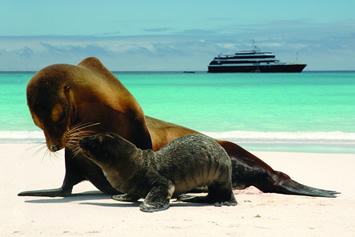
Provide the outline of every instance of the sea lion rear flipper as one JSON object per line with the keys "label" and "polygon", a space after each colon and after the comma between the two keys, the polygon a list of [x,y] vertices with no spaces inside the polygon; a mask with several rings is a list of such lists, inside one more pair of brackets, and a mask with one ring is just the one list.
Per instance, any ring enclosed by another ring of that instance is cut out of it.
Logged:
{"label": "sea lion rear flipper", "polygon": [[276,192],[285,194],[298,195],[305,195],[309,196],[322,197],[334,198],[338,197],[335,195],[340,194],[340,192],[329,190],[320,189],[304,185],[297,182],[289,178],[289,179],[278,182],[278,185],[274,188],[278,189],[270,192]]}
{"label": "sea lion rear flipper", "polygon": [[176,201],[186,202],[195,203],[212,203],[206,194],[206,196],[198,196],[192,195],[182,194],[177,197]]}
{"label": "sea lion rear flipper", "polygon": [[226,141],[216,140],[226,150],[232,161],[232,177],[233,187],[241,188],[245,188],[249,186],[254,186],[263,192],[310,196],[327,197],[335,198],[339,192],[329,190],[325,190],[311,187],[301,184],[293,180],[286,174],[282,172],[276,171],[256,156],[234,143]]}
{"label": "sea lion rear flipper", "polygon": [[219,191],[216,192],[218,193],[214,193],[214,191],[210,192],[207,196],[196,196],[192,195],[182,194],[177,197],[177,201],[187,202],[194,203],[206,203],[213,204],[218,207],[223,206],[236,206],[237,202],[233,193],[231,189],[223,194],[219,193]]}

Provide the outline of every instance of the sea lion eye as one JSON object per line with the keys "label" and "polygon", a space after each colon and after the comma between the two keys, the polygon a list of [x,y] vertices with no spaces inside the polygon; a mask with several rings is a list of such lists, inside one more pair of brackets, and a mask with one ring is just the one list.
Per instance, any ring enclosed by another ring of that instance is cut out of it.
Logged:
{"label": "sea lion eye", "polygon": [[70,92],[69,91],[71,88],[71,86],[65,86],[64,89],[64,91],[66,94]]}

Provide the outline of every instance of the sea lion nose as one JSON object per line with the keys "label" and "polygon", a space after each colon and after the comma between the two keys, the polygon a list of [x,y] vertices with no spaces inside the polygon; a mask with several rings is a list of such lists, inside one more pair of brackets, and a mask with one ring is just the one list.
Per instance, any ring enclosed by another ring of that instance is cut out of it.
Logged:
{"label": "sea lion nose", "polygon": [[60,146],[58,145],[52,145],[51,148],[51,150],[55,152],[56,151],[60,150]]}

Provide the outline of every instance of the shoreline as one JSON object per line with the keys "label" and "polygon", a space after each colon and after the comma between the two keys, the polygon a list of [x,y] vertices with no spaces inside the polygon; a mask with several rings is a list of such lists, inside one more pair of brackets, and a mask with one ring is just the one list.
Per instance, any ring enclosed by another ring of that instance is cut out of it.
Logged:
{"label": "shoreline", "polygon": [[355,154],[346,154],[254,151],[252,152],[276,170],[284,172],[298,182],[314,187],[335,190],[342,193],[336,198],[324,198],[288,195],[269,193],[262,193],[254,187],[234,191],[239,205],[232,207],[223,207],[219,208],[209,205],[172,202],[168,210],[151,214],[140,212],[137,203],[125,203],[112,200],[109,195],[101,194],[90,182],[83,182],[75,186],[73,190],[73,195],[65,198],[29,197],[18,197],[17,193],[28,190],[56,188],[61,185],[64,175],[64,152],[60,151],[56,154],[50,154],[36,144],[0,144],[0,148],[4,163],[1,167],[1,193],[0,236],[20,235],[29,236],[60,236],[64,235],[123,236],[199,236],[258,236],[279,236],[283,235],[300,236],[352,236],[355,232],[355,192],[353,188],[355,183],[355,174],[353,170],[355,163]]}
{"label": "shoreline", "polygon": [[[287,152],[299,152],[322,153],[326,153],[355,154],[355,133],[345,132],[266,132],[244,131],[227,131],[223,132],[201,132],[213,138],[232,142],[237,144],[249,151],[264,151]],[[42,144],[46,142],[42,131],[0,131],[0,144]]]}

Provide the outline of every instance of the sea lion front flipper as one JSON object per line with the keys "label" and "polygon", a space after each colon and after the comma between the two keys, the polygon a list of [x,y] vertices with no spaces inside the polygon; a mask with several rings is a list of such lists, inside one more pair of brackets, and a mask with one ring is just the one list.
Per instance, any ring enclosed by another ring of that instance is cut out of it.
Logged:
{"label": "sea lion front flipper", "polygon": [[63,190],[63,188],[58,188],[56,189],[36,190],[29,191],[25,191],[18,193],[18,196],[35,196],[52,197],[65,197],[70,195],[72,190],[73,189],[67,190]]}
{"label": "sea lion front flipper", "polygon": [[140,210],[144,212],[152,212],[165,210],[169,208],[169,203],[172,196],[175,190],[175,186],[168,181],[170,183],[167,185],[163,184],[152,188],[152,189],[147,195],[144,201],[140,206]]}
{"label": "sea lion front flipper", "polygon": [[66,171],[62,186],[62,187],[54,189],[39,190],[25,191],[18,194],[18,196],[33,196],[54,197],[65,197],[71,195],[73,187],[73,186],[86,179],[81,175],[80,174],[80,170],[74,158],[72,158],[73,154],[71,150],[66,148],[65,151],[65,161]]}
{"label": "sea lion front flipper", "polygon": [[[157,189],[158,188],[153,188],[152,190],[147,196],[143,203],[140,204],[140,210],[144,212],[152,212],[165,210],[169,208],[169,203],[170,199],[167,199],[166,196],[158,193],[153,189]],[[151,193],[153,190],[154,194]]]}
{"label": "sea lion front flipper", "polygon": [[54,189],[38,190],[20,192],[17,196],[34,196],[53,197],[65,197],[71,195],[74,184],[75,185],[80,182],[84,180],[83,178],[76,175],[70,175],[70,171],[69,173],[67,168],[67,172],[64,179],[62,187]]}
{"label": "sea lion front flipper", "polygon": [[141,198],[141,197],[137,195],[131,194],[125,193],[127,194],[123,194],[113,195],[112,198],[113,199],[117,201],[131,202],[135,202]]}

